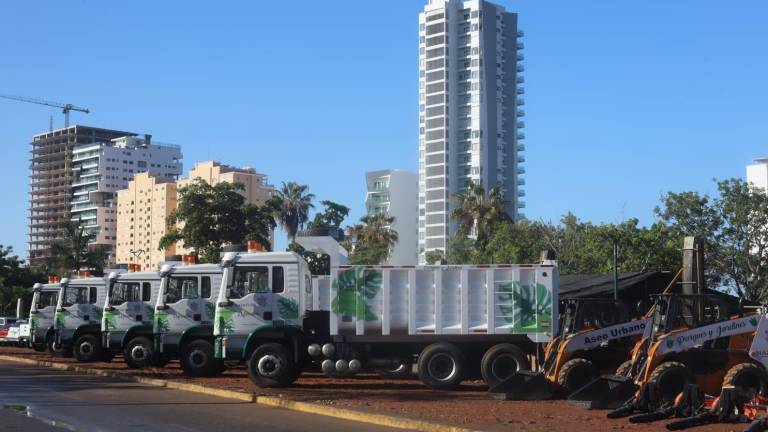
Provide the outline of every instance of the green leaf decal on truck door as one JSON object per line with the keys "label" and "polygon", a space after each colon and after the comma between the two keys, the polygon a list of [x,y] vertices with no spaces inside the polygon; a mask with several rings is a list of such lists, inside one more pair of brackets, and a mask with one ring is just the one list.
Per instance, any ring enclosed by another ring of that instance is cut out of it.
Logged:
{"label": "green leaf decal on truck door", "polygon": [[299,317],[299,307],[298,303],[295,299],[282,297],[278,299],[278,307],[279,313],[281,318],[285,320],[298,319]]}

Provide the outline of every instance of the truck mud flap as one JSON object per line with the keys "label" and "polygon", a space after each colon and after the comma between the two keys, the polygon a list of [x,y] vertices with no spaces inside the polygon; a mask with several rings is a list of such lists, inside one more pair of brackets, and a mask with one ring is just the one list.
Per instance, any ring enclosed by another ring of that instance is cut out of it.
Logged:
{"label": "truck mud flap", "polygon": [[554,395],[555,391],[553,383],[547,379],[544,375],[538,372],[524,371],[518,371],[503,381],[489,389],[489,392],[493,398],[501,400],[540,400],[551,399]]}
{"label": "truck mud flap", "polygon": [[595,379],[581,388],[575,391],[568,396],[568,401],[574,405],[589,409],[608,409],[617,408],[633,397],[637,388],[633,380],[626,377],[614,375],[604,375]]}

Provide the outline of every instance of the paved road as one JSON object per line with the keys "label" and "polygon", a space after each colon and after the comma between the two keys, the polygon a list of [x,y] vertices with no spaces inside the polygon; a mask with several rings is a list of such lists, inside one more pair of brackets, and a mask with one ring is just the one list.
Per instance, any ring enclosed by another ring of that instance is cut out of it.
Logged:
{"label": "paved road", "polygon": [[[255,431],[281,432],[286,431],[349,431],[372,432],[398,430],[303,413],[181,391],[126,382],[109,378],[77,374],[0,361],[0,430],[47,431],[142,431],[182,432],[205,431],[232,431],[236,432]],[[38,420],[23,417],[19,412],[24,413]]]}

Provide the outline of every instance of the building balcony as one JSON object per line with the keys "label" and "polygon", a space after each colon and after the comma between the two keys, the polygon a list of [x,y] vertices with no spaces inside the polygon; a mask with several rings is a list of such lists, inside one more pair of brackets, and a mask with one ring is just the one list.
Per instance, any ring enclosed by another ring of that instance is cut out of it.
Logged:
{"label": "building balcony", "polygon": [[523,201],[518,201],[517,204],[517,208],[519,209],[526,208],[526,203]]}
{"label": "building balcony", "polygon": [[526,192],[523,190],[518,190],[517,195],[517,197],[521,198],[526,196]]}
{"label": "building balcony", "polygon": [[524,72],[525,70],[525,68],[523,64],[517,64],[516,67],[516,71],[519,72]]}
{"label": "building balcony", "polygon": [[516,180],[516,184],[519,186],[524,186],[526,183],[524,178],[520,177],[519,176]]}
{"label": "building balcony", "polygon": [[524,31],[522,30],[518,30],[516,36],[519,38],[526,36],[525,35]]}
{"label": "building balcony", "polygon": [[521,42],[517,42],[516,47],[519,51],[520,50],[524,49],[524,44]]}
{"label": "building balcony", "polygon": [[89,178],[80,182],[72,184],[72,188],[78,188],[80,187],[94,184],[98,184],[100,180],[100,176],[93,178]]}
{"label": "building balcony", "polygon": [[516,93],[517,95],[521,95],[525,93],[525,91],[523,87],[517,87],[516,89]]}
{"label": "building balcony", "polygon": [[523,76],[517,75],[515,81],[517,84],[521,84],[525,82],[525,80]]}
{"label": "building balcony", "polygon": [[516,159],[518,163],[522,163],[526,162],[526,159],[524,155],[518,155]]}
{"label": "building balcony", "polygon": [[516,151],[519,152],[523,152],[527,149],[526,148],[524,144],[518,144],[516,147]]}
{"label": "building balcony", "polygon": [[83,160],[97,159],[101,156],[97,153],[98,154],[94,154],[80,155],[76,157],[73,157],[72,162],[85,161]]}
{"label": "building balcony", "polygon": [[519,140],[524,140],[526,138],[525,134],[521,132],[522,133],[518,133],[516,137],[518,141]]}
{"label": "building balcony", "polygon": [[518,121],[516,124],[516,128],[519,129],[525,128],[525,123],[522,121]]}
{"label": "building balcony", "polygon": [[521,98],[516,98],[515,103],[517,106],[521,106],[525,105],[525,100]]}
{"label": "building balcony", "polygon": [[519,117],[524,117],[525,115],[525,111],[523,110],[517,110],[516,112],[516,116]]}
{"label": "building balcony", "polygon": [[98,207],[96,204],[88,202],[84,202],[86,203],[74,204],[71,207],[71,213],[75,213],[82,212],[90,210],[94,210],[95,211]]}
{"label": "building balcony", "polygon": [[518,166],[517,169],[517,174],[525,174],[526,172],[525,167],[521,166]]}

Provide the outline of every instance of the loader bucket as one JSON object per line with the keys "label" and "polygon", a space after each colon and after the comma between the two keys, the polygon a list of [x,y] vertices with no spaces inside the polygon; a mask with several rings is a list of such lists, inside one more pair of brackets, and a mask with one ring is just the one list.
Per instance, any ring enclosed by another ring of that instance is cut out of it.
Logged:
{"label": "loader bucket", "polygon": [[595,379],[583,387],[575,391],[568,396],[568,401],[574,405],[589,409],[608,409],[617,408],[632,397],[636,390],[636,386],[632,379],[626,377],[614,375],[604,375]]}
{"label": "loader bucket", "polygon": [[503,381],[489,389],[489,392],[493,398],[503,400],[541,400],[553,398],[554,393],[554,385],[541,372],[522,371],[518,371]]}

